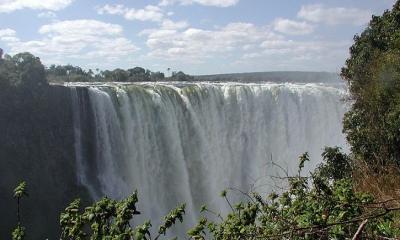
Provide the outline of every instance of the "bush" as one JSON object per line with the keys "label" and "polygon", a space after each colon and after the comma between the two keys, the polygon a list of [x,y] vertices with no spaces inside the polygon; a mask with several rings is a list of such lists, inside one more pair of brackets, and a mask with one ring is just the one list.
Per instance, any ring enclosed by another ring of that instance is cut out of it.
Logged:
{"label": "bush", "polygon": [[[348,156],[340,152],[338,148],[326,148],[323,154],[324,162],[309,177],[301,175],[304,165],[308,160],[308,153],[300,156],[299,171],[297,176],[284,178],[289,186],[288,190],[280,193],[271,193],[268,197],[264,198],[257,193],[244,194],[250,199],[246,202],[241,202],[232,207],[232,211],[224,218],[203,206],[202,210],[203,214],[210,214],[219,216],[219,221],[209,220],[204,216],[195,227],[187,233],[194,239],[204,239],[208,238],[225,240],[232,239],[344,239],[351,238],[357,231],[361,223],[366,224],[362,232],[363,236],[369,239],[375,239],[379,237],[400,237],[400,230],[394,226],[393,212],[400,208],[390,208],[383,204],[374,202],[374,198],[368,194],[354,191],[351,177],[351,170],[347,160]],[[224,191],[222,195],[231,207],[227,196],[228,192]]]}
{"label": "bush", "polygon": [[[104,198],[90,206],[85,208],[83,212],[80,211],[80,200],[78,199],[72,202],[61,215],[60,220],[61,229],[62,227],[61,239],[66,240],[103,239],[109,239],[128,240],[133,239],[140,240],[151,239],[150,229],[152,225],[149,221],[135,227],[130,226],[134,216],[140,214],[136,207],[138,200],[137,192],[120,201],[112,200],[108,198]],[[158,234],[155,239],[158,239],[161,235],[165,235],[167,230],[175,224],[178,219],[182,223],[185,212],[185,206],[184,204],[173,210],[165,217],[164,222],[158,229]]]}
{"label": "bush", "polygon": [[[126,240],[143,240],[152,239],[150,231],[152,226],[149,220],[140,225],[132,226],[134,216],[140,214],[136,206],[138,199],[137,192],[120,201],[112,200],[106,197],[85,208],[82,212],[79,199],[74,200],[65,210],[60,217],[61,235],[60,239],[65,240],[105,239]],[[158,227],[158,235],[153,239],[158,239],[162,236],[165,236],[168,229],[175,225],[178,220],[182,223],[185,212],[185,204],[182,204],[170,212],[164,219],[162,225]],[[21,182],[14,190],[14,196],[17,200],[17,212],[18,220],[17,225],[12,234],[12,240],[21,240],[25,239],[25,228],[22,226],[20,216],[20,201],[22,197],[27,196],[25,182]]]}
{"label": "bush", "polygon": [[[302,171],[309,158],[307,153],[300,156],[297,176],[287,176],[281,179],[287,182],[288,189],[278,193],[272,192],[266,198],[255,192],[243,193],[249,200],[232,205],[229,200],[229,191],[225,190],[220,194],[231,208],[231,212],[225,217],[209,209],[204,205],[201,210],[203,216],[197,225],[188,231],[188,235],[193,239],[216,239],[220,240],[241,239],[346,239],[356,234],[369,239],[400,237],[400,229],[395,225],[396,221],[395,214],[400,208],[390,204],[394,199],[376,203],[370,194],[355,191],[351,177],[352,170],[347,160],[348,156],[341,152],[339,148],[326,148],[322,155],[324,160],[315,171],[304,177]],[[82,210],[79,199],[74,200],[60,216],[61,240],[110,239],[131,240],[159,239],[171,227],[178,221],[182,222],[185,211],[184,203],[173,210],[166,216],[155,237],[151,237],[151,224],[148,220],[142,224],[133,225],[134,216],[140,214],[136,206],[138,202],[138,196],[136,191],[125,199],[118,201],[110,199],[106,197]],[[20,199],[26,195],[26,185],[23,181],[13,192],[18,204],[18,221],[17,226],[12,234],[13,240],[23,240],[25,236],[25,230],[21,223],[20,216]]]}

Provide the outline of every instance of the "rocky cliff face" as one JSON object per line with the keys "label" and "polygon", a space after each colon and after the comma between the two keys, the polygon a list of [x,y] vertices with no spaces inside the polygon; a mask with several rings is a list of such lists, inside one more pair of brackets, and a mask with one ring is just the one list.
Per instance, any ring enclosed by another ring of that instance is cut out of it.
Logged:
{"label": "rocky cliff face", "polygon": [[12,195],[13,188],[18,182],[23,180],[27,181],[29,196],[22,201],[22,213],[23,223],[26,227],[29,239],[57,239],[59,231],[59,214],[67,205],[71,201],[79,196],[87,200],[88,196],[85,189],[79,186],[76,174],[76,169],[74,145],[74,134],[70,90],[61,86],[50,86],[34,92],[27,89],[9,90],[0,89],[0,212],[1,216],[0,223],[0,239],[11,239],[10,234],[16,223],[16,203]]}

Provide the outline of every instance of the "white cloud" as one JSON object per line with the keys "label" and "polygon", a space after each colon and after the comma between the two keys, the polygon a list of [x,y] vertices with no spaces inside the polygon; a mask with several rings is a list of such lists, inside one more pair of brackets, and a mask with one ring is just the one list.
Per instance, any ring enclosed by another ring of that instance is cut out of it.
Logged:
{"label": "white cloud", "polygon": [[57,35],[62,36],[69,37],[71,36],[76,37],[76,36],[80,37],[85,36],[89,37],[98,36],[112,36],[119,35],[123,32],[123,28],[119,25],[101,22],[102,21],[82,19],[84,20],[77,20],[63,21],[50,24],[42,26],[39,30],[39,33],[43,34],[47,34],[51,36]]}
{"label": "white cloud", "polygon": [[120,4],[112,5],[107,4],[102,7],[98,7],[97,9],[97,13],[103,15],[103,14],[120,15],[124,15],[127,10],[127,8],[123,7],[125,6]]}
{"label": "white cloud", "polygon": [[239,1],[240,0],[160,0],[162,1],[158,4],[161,6],[165,6],[172,5],[176,3],[178,3],[182,5],[185,5],[198,4],[206,6],[224,7],[228,7],[236,5]]}
{"label": "white cloud", "polygon": [[164,12],[159,6],[149,5],[142,9],[128,8],[121,4],[113,5],[107,4],[101,7],[97,7],[98,14],[105,14],[118,15],[123,16],[126,20],[131,20],[150,21],[157,22],[160,28],[154,29],[145,29],[140,32],[139,36],[147,35],[160,30],[177,30],[184,29],[189,27],[189,23],[185,21],[173,21],[166,17],[173,15],[173,12],[167,12],[164,17]]}
{"label": "white cloud", "polygon": [[[120,25],[106,23],[99,21],[82,19],[84,20],[77,20],[57,22],[42,26],[38,31],[43,37],[37,40],[23,41],[16,37],[15,31],[8,29],[0,30],[0,40],[6,43],[12,53],[15,53],[27,51],[44,58],[45,62],[61,62],[65,63],[66,59],[87,59],[87,61],[98,61],[100,57],[102,62],[112,61],[132,54],[139,49],[130,41],[123,36],[123,29]],[[15,39],[6,39],[12,37]]]}
{"label": "white cloud", "polygon": [[0,29],[0,41],[8,43],[11,43],[19,41],[19,40],[16,36],[16,31],[12,29],[8,28],[4,29]]}
{"label": "white cloud", "polygon": [[57,11],[62,9],[66,7],[71,4],[74,0],[0,0],[0,14],[1,12],[5,12],[7,13],[26,8],[37,10],[46,10]]}
{"label": "white cloud", "polygon": [[260,46],[263,50],[263,53],[270,54],[287,54],[302,56],[311,55],[316,56],[316,54],[321,57],[324,53],[328,52],[334,49],[344,49],[344,51],[347,51],[347,46],[349,46],[349,42],[339,42],[317,41],[297,41],[285,39],[279,40],[269,40],[262,42]]}
{"label": "white cloud", "polygon": [[[300,41],[292,39],[287,35],[281,35],[274,30],[275,24],[264,26],[259,26],[249,23],[240,23],[232,23],[222,27],[218,27],[212,30],[191,27],[179,29],[167,28],[149,29],[141,32],[141,36],[147,37],[146,43],[149,50],[147,57],[148,61],[155,61],[155,59],[160,59],[176,65],[190,69],[193,64],[203,64],[207,65],[209,61],[226,61],[226,64],[237,69],[250,71],[256,69],[260,71],[265,70],[286,70],[290,69],[307,70],[313,70],[320,69],[334,71],[342,64],[348,53],[348,48],[352,42],[342,41],[306,40]],[[224,64],[215,66],[215,69],[222,68],[226,68]],[[296,29],[296,34],[300,34],[300,30]],[[304,32],[305,30],[298,26]]]}
{"label": "white cloud", "polygon": [[102,14],[119,15],[124,16],[125,19],[129,20],[150,21],[154,21],[158,22],[162,20],[164,16],[162,9],[157,6],[152,5],[148,5],[144,8],[142,9],[128,8],[121,4],[113,5],[111,5],[107,4],[103,6],[98,8],[97,9],[98,14]]}
{"label": "white cloud", "polygon": [[290,35],[303,35],[311,33],[314,31],[314,27],[310,24],[306,22],[300,22],[287,19],[279,18],[274,21],[273,26],[274,26],[274,30],[278,32]]}
{"label": "white cloud", "polygon": [[344,61],[348,54],[348,47],[352,44],[347,41],[339,41],[335,42],[331,41],[297,41],[289,39],[282,39],[278,40],[267,40],[261,43],[259,49],[247,52],[238,61],[234,62],[234,66],[246,69],[257,69],[264,72],[266,69],[275,70],[275,71],[293,69],[301,71],[313,71],[317,70],[332,71],[339,71]]}
{"label": "white cloud", "polygon": [[150,50],[149,56],[158,58],[169,59],[178,59],[196,61],[202,61],[208,58],[224,53],[234,52],[246,45],[259,43],[268,39],[281,39],[282,37],[274,33],[268,27],[257,27],[251,23],[230,23],[224,27],[213,30],[207,30],[195,28],[190,28],[182,30],[174,29],[154,29],[142,32],[141,35],[147,35],[147,39],[146,43]]}
{"label": "white cloud", "polygon": [[189,23],[185,21],[179,21],[175,22],[169,19],[164,19],[161,24],[161,28],[164,29],[177,29],[175,30],[187,28],[189,25]]}
{"label": "white cloud", "polygon": [[38,17],[41,18],[56,18],[56,14],[55,13],[51,11],[46,11],[48,12],[42,12],[38,14]]}
{"label": "white cloud", "polygon": [[260,55],[265,58],[273,56],[278,58],[280,57],[286,59],[290,61],[296,60],[314,62],[317,64],[324,62],[326,63],[331,61],[320,61],[323,59],[335,58],[341,61],[346,57],[348,51],[347,49],[351,42],[343,41],[334,42],[328,41],[299,41],[284,39],[285,40],[271,41],[264,41],[261,45],[262,50]]}
{"label": "white cloud", "polygon": [[15,36],[16,34],[15,30],[8,28],[4,29],[0,29],[0,38],[4,37]]}
{"label": "white cloud", "polygon": [[133,9],[129,9],[125,14],[125,18],[129,20],[151,21],[160,21],[162,20],[164,15],[159,7],[150,5],[148,6],[147,6],[143,9],[139,9],[137,10]]}
{"label": "white cloud", "polygon": [[323,23],[331,25],[346,24],[359,25],[367,24],[372,14],[370,11],[356,8],[345,8],[341,7],[331,8],[326,7],[320,4],[312,5],[302,6],[300,11],[298,13],[298,17],[314,23]]}

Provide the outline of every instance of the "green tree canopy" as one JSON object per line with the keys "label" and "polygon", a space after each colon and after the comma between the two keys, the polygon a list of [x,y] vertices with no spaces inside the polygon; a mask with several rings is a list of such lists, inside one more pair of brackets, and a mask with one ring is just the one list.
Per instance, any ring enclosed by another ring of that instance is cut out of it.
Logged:
{"label": "green tree canopy", "polygon": [[141,67],[135,67],[131,69],[126,70],[129,72],[129,80],[132,81],[150,81],[150,77],[151,73],[150,71],[145,69]]}
{"label": "green tree canopy", "polygon": [[29,53],[25,52],[26,53],[20,53],[13,56],[6,55],[4,59],[0,63],[0,86],[5,87],[21,87],[34,88],[43,86],[47,85],[47,82],[45,74],[45,69],[41,62],[39,58]]}
{"label": "green tree canopy", "polygon": [[193,76],[188,75],[181,71],[177,72],[173,72],[171,77],[170,78],[171,81],[192,81],[194,80]]}
{"label": "green tree canopy", "polygon": [[353,102],[351,109],[345,116],[344,121],[344,131],[356,157],[364,160],[374,166],[380,166],[393,163],[400,165],[400,56],[400,1],[397,1],[391,10],[386,10],[382,16],[373,16],[368,26],[361,34],[354,37],[354,43],[350,50],[350,57],[347,59],[346,64],[342,69],[341,75],[348,83],[350,94],[350,98]]}
{"label": "green tree canopy", "polygon": [[85,71],[85,70],[77,66],[67,65],[52,65],[47,69],[46,70],[46,75],[49,82],[60,82],[58,83],[65,82],[89,82],[94,81],[94,74],[92,70]]}

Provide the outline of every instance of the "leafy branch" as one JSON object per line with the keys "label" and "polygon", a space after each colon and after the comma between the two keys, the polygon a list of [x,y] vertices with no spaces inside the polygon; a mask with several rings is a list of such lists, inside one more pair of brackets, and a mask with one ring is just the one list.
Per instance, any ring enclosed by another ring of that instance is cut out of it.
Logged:
{"label": "leafy branch", "polygon": [[[309,176],[302,176],[301,172],[309,158],[307,154],[303,154],[299,159],[298,170],[296,176],[288,176],[281,179],[287,183],[287,189],[279,193],[273,192],[264,198],[259,194],[254,192],[250,194],[242,191],[244,201],[233,206],[227,197],[229,191],[238,191],[234,189],[224,190],[222,196],[232,210],[220,221],[216,222],[203,217],[196,226],[189,231],[188,235],[195,239],[205,239],[209,238],[225,240],[234,239],[343,239],[361,235],[368,238],[386,237],[390,238],[400,236],[400,230],[394,227],[394,215],[400,208],[393,206],[387,206],[395,201],[395,199],[378,202],[369,194],[355,191],[352,184],[350,164],[343,162],[348,160],[347,156],[340,152],[340,148],[326,148],[322,156],[324,160]],[[360,222],[368,221],[360,229]]]}

